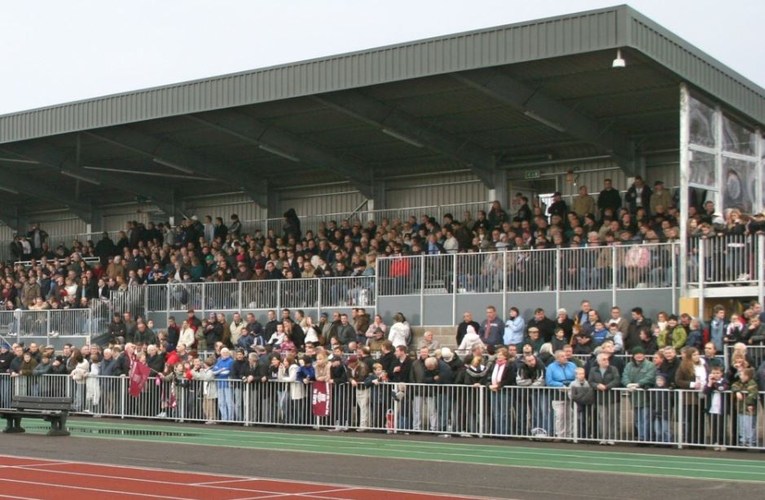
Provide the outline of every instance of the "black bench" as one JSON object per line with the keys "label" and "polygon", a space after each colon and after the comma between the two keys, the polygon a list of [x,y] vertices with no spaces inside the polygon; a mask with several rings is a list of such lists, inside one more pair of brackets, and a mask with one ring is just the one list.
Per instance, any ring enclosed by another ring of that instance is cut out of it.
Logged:
{"label": "black bench", "polygon": [[26,430],[20,426],[22,417],[37,418],[50,422],[51,427],[47,435],[52,436],[69,436],[70,434],[66,426],[66,421],[73,402],[72,398],[62,397],[13,396],[10,409],[0,409],[0,417],[5,418],[8,426],[1,432],[10,433],[22,433]]}

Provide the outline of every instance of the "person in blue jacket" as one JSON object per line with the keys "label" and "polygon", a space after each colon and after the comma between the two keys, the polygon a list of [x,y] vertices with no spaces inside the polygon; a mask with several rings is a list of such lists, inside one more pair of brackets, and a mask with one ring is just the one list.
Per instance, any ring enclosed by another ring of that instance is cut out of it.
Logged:
{"label": "person in blue jacket", "polygon": [[552,390],[550,394],[554,420],[554,431],[557,438],[569,437],[571,429],[569,425],[571,412],[570,403],[566,396],[566,392],[571,382],[575,380],[576,376],[576,365],[568,360],[564,351],[560,350],[555,352],[555,361],[547,367],[545,375],[545,382],[547,386],[560,389],[557,393]]}
{"label": "person in blue jacket", "polygon": [[230,353],[229,349],[224,347],[220,352],[220,356],[214,365],[212,369],[213,374],[217,382],[218,396],[218,405],[222,421],[227,421],[233,420],[235,416],[233,395],[229,380],[234,361]]}

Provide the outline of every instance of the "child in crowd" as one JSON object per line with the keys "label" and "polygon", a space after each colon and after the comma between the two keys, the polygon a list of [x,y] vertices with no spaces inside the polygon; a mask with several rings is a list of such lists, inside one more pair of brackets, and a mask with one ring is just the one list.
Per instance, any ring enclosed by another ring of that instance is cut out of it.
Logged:
{"label": "child in crowd", "polygon": [[670,416],[672,412],[672,394],[667,386],[666,376],[663,374],[657,374],[655,381],[655,387],[649,389],[649,398],[652,414],[651,416],[654,435],[655,440],[662,443],[668,443],[672,442],[672,433],[671,429]]}
{"label": "child in crowd", "polygon": [[739,445],[746,447],[753,447],[757,445],[756,427],[756,416],[758,389],[757,383],[754,379],[754,370],[751,368],[745,368],[739,372],[739,380],[731,385],[731,389],[735,397],[737,407],[738,419],[737,423],[739,438]]}
{"label": "child in crowd", "polygon": [[726,395],[724,394],[729,388],[724,376],[722,365],[713,365],[710,369],[707,383],[704,389],[706,397],[706,409],[709,417],[711,436],[711,440],[716,451],[724,451],[726,443],[726,427],[725,423],[726,405]]}
{"label": "child in crowd", "polygon": [[584,368],[576,368],[575,379],[569,386],[570,392],[570,398],[576,403],[576,407],[578,426],[577,430],[579,438],[591,438],[591,423],[593,419],[591,418],[592,406],[595,400],[595,393],[594,389],[586,379],[586,373]]}
{"label": "child in crowd", "polygon": [[369,374],[364,381],[364,386],[371,390],[370,399],[370,416],[371,420],[370,425],[374,428],[380,428],[385,427],[386,423],[385,419],[387,410],[391,407],[391,402],[394,388],[383,383],[388,382],[388,376],[381,363],[373,363],[373,372]]}
{"label": "child in crowd", "polygon": [[608,331],[602,321],[596,321],[594,327],[592,334],[592,342],[594,347],[600,346],[605,339],[606,339],[608,335]]}
{"label": "child in crowd", "polygon": [[687,337],[686,342],[686,347],[692,347],[696,348],[699,352],[703,352],[703,334],[700,321],[695,318],[690,321],[690,330]]}
{"label": "child in crowd", "polygon": [[591,335],[588,333],[578,325],[574,325],[572,329],[572,345],[574,350],[574,354],[580,355],[585,354],[591,354],[593,348]]}
{"label": "child in crowd", "polygon": [[559,350],[563,350],[564,346],[568,344],[568,342],[565,336],[565,331],[562,327],[557,327],[553,338],[551,341],[553,352],[557,352]]}

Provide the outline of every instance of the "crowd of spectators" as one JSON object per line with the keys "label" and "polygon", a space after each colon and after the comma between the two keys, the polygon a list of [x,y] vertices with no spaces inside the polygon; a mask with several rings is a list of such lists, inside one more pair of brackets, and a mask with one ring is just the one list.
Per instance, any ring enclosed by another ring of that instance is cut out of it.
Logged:
{"label": "crowd of spectators", "polygon": [[[26,236],[18,235],[11,244],[13,256],[30,262],[0,265],[3,287],[0,299],[3,310],[82,308],[108,297],[112,291],[143,284],[251,281],[280,279],[375,276],[376,257],[392,255],[447,254],[499,250],[520,250],[562,248],[594,249],[567,259],[564,285],[569,289],[592,289],[601,286],[615,264],[607,247],[620,244],[630,248],[620,255],[619,281],[626,287],[645,286],[648,281],[659,287],[670,282],[669,273],[656,270],[669,268],[670,256],[637,243],[675,242],[679,237],[677,199],[657,180],[652,190],[638,175],[623,197],[607,178],[596,200],[583,185],[568,207],[560,193],[554,193],[549,208],[535,199],[532,204],[520,193],[513,197],[510,214],[495,200],[488,211],[464,212],[461,218],[446,213],[441,222],[426,214],[404,220],[383,218],[378,221],[345,220],[320,222],[316,230],[301,230],[301,222],[295,210],[285,211],[282,232],[257,230],[246,234],[237,215],[231,215],[226,224],[222,217],[187,217],[178,226],[130,221],[114,240],[106,232],[99,241],[74,241],[69,249],[62,245],[50,249],[46,232],[35,224]],[[720,235],[744,235],[765,229],[762,213],[750,218],[736,209],[728,210],[724,219],[709,200],[701,206],[692,203],[688,217],[691,235],[708,240]],[[749,274],[747,265],[739,265],[740,246],[708,246],[708,269],[731,267],[736,279]],[[524,259],[529,275],[549,276],[549,261]],[[726,261],[720,266],[714,258],[715,249],[726,252]]]}
{"label": "crowd of spectators", "polygon": [[[77,347],[67,345],[58,356],[50,346],[0,344],[0,373],[0,396],[6,404],[15,378],[20,389],[38,395],[52,393],[64,383],[72,383],[76,410],[111,415],[120,412],[122,400],[128,415],[206,420],[210,423],[247,421],[279,425],[321,425],[332,430],[389,430],[395,420],[396,430],[468,436],[479,432],[478,415],[485,415],[488,434],[563,439],[575,436],[611,445],[617,439],[666,444],[678,441],[723,449],[727,446],[758,447],[763,433],[757,421],[762,402],[757,390],[765,385],[763,353],[765,313],[755,301],[741,315],[716,306],[712,319],[704,323],[686,314],[678,316],[661,312],[652,320],[637,306],[626,318],[617,306],[602,316],[585,300],[573,315],[562,309],[551,318],[540,308],[526,319],[512,306],[505,321],[491,305],[480,322],[467,311],[448,345],[442,345],[431,331],[416,340],[404,316],[398,312],[389,326],[380,315],[370,318],[363,308],[354,308],[351,314],[322,315],[316,323],[301,311],[268,311],[268,321],[262,325],[253,314],[199,318],[192,309],[179,322],[172,318],[167,329],[155,332],[150,321],[116,313],[108,327],[109,339],[105,347],[94,344]],[[325,417],[312,416],[311,384],[317,381],[328,383],[332,401]],[[157,380],[128,397],[125,385],[110,377],[130,376],[140,364]],[[725,346],[730,346],[729,360],[720,358]],[[626,405],[632,418],[625,420],[621,405]],[[488,398],[476,397],[479,389],[487,391]],[[45,374],[68,375],[45,380]]]}

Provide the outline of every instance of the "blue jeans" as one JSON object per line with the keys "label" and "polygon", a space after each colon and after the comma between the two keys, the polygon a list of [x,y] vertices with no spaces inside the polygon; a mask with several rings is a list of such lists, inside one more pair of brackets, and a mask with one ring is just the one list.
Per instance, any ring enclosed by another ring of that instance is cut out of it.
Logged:
{"label": "blue jeans", "polygon": [[755,425],[756,421],[756,417],[753,415],[746,415],[738,414],[738,423],[739,443],[741,446],[752,447],[756,446],[757,442]]}
{"label": "blue jeans", "polygon": [[654,439],[659,442],[666,443],[672,442],[671,426],[669,420],[666,416],[659,415],[655,415],[653,419],[653,423]]}
{"label": "blue jeans", "polygon": [[226,421],[234,420],[234,404],[232,390],[230,386],[218,386],[218,405],[220,412],[221,420]]}
{"label": "blue jeans", "polygon": [[497,434],[506,435],[508,428],[508,407],[507,394],[501,389],[498,391],[490,391],[490,401],[492,412],[493,434]]}
{"label": "blue jeans", "polygon": [[637,441],[648,441],[650,437],[649,433],[650,429],[649,424],[650,424],[649,411],[647,407],[635,407],[633,410],[634,422],[637,429]]}

